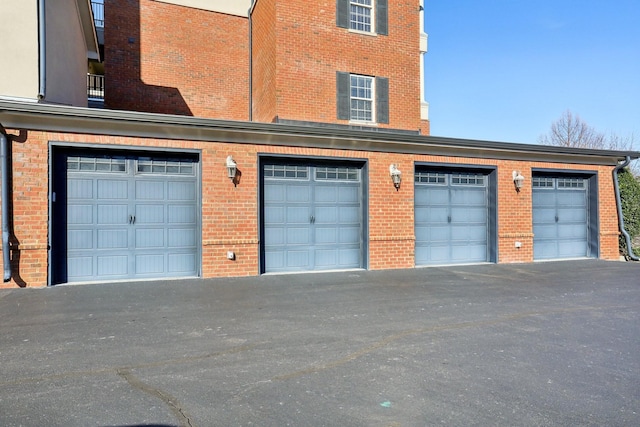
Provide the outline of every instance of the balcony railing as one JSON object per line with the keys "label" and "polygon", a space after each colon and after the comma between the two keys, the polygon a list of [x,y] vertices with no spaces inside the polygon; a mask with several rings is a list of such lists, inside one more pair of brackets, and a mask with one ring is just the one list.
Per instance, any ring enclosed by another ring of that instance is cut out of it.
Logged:
{"label": "balcony railing", "polygon": [[91,4],[96,28],[104,28],[104,5],[102,0],[98,1],[91,1]]}
{"label": "balcony railing", "polygon": [[100,101],[104,101],[104,75],[87,74],[87,93],[88,99],[93,100]]}

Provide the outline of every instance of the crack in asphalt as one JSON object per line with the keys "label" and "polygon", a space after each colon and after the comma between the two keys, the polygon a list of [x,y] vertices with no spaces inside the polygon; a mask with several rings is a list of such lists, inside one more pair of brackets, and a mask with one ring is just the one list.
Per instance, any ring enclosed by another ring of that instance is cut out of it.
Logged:
{"label": "crack in asphalt", "polygon": [[182,406],[176,398],[167,392],[145,383],[135,376],[129,368],[117,369],[117,374],[128,382],[132,387],[159,399],[166,405],[167,405],[179,422],[181,427],[197,427],[192,422],[191,418],[182,407]]}
{"label": "crack in asphalt", "polygon": [[258,344],[253,345],[245,345],[217,352],[210,353],[198,356],[183,357],[139,364],[128,366],[122,366],[108,367],[100,369],[95,369],[80,371],[71,371],[59,374],[44,375],[33,377],[19,378],[8,381],[0,381],[0,386],[5,386],[16,385],[33,382],[57,380],[68,378],[109,374],[122,369],[139,369],[152,368],[178,364],[184,364],[215,357],[234,354],[246,351],[255,348]]}

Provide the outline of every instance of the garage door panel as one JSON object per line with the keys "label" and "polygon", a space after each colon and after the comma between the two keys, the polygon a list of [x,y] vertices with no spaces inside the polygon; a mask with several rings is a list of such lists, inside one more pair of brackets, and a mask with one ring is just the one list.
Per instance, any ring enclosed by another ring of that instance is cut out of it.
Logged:
{"label": "garage door panel", "polygon": [[448,223],[449,212],[448,208],[442,207],[443,208],[433,207],[419,207],[415,209],[414,215],[416,219],[421,223],[425,222],[430,223]]}
{"label": "garage door panel", "polygon": [[197,243],[197,233],[195,228],[175,229],[167,229],[167,246],[171,248],[191,248],[196,247]]}
{"label": "garage door panel", "polygon": [[167,224],[195,224],[197,217],[196,206],[192,205],[169,205],[167,208]]}
{"label": "garage door panel", "polygon": [[559,190],[558,197],[557,201],[558,207],[586,207],[586,191],[579,191]]}
{"label": "garage door panel", "polygon": [[265,184],[264,189],[264,201],[267,203],[272,202],[283,203],[285,200],[285,187],[282,185],[269,184],[269,185]]}
{"label": "garage door panel", "polygon": [[157,275],[165,273],[165,254],[136,254],[135,257],[135,264],[136,268],[135,271],[137,275],[143,275],[147,276],[152,275]]}
{"label": "garage door panel", "polygon": [[304,250],[286,250],[286,262],[285,269],[308,269],[310,266],[310,260],[309,253],[306,249]]}
{"label": "garage door panel", "polygon": [[348,226],[340,226],[338,236],[338,243],[344,244],[348,243],[355,244],[359,244],[361,237],[360,229],[359,225],[355,225],[350,227]]}
{"label": "garage door panel", "polygon": [[128,276],[128,256],[124,255],[105,255],[97,257],[97,275],[100,277],[104,277],[115,276],[124,277]]}
{"label": "garage door panel", "polygon": [[286,201],[291,202],[308,203],[311,199],[310,189],[307,185],[303,186],[301,185],[294,185],[290,184],[286,186]]}
{"label": "garage door panel", "polygon": [[311,218],[310,211],[308,206],[287,206],[286,209],[286,224],[308,224]]}
{"label": "garage door panel", "polygon": [[584,224],[578,224],[570,225],[572,224],[567,224],[562,227],[558,227],[557,236],[562,239],[572,239],[585,240],[588,234],[587,231],[588,231],[584,226]]}
{"label": "garage door panel", "polygon": [[97,230],[97,249],[127,249],[129,244],[128,239],[128,230],[123,228],[115,229],[105,229]]}
{"label": "garage door panel", "polygon": [[310,232],[309,228],[302,228],[288,227],[286,230],[286,237],[287,235],[286,244],[289,245],[306,245],[310,243]]}
{"label": "garage door panel", "polygon": [[547,189],[540,189],[533,192],[532,200],[534,205],[541,208],[547,207],[555,209],[556,205],[556,194],[553,190]]}
{"label": "garage door panel", "polygon": [[578,222],[584,224],[587,220],[587,211],[584,207],[577,209],[558,209],[558,220],[564,222]]}
{"label": "garage door panel", "polygon": [[197,259],[194,253],[190,252],[188,253],[173,253],[168,255],[167,264],[167,272],[173,274],[179,274],[183,275],[190,274],[195,274],[197,270]]}
{"label": "garage door panel", "polygon": [[67,244],[69,250],[82,249],[94,249],[94,240],[93,236],[94,234],[92,229],[77,229],[75,230],[70,230],[68,233],[68,240]]}
{"label": "garage door panel", "polygon": [[164,229],[160,228],[153,229],[155,228],[139,229],[139,228],[135,230],[135,248],[161,248],[165,246],[164,235]]}
{"label": "garage door panel", "polygon": [[315,222],[320,225],[323,224],[336,224],[338,221],[338,208],[334,206],[328,207],[318,206],[315,210]]}
{"label": "garage door panel", "polygon": [[359,203],[360,191],[359,187],[355,186],[349,186],[343,185],[345,186],[338,187],[338,200],[341,204],[346,203]]}
{"label": "garage door panel", "polygon": [[338,189],[335,187],[329,187],[325,185],[320,185],[316,187],[316,188],[314,201],[318,203],[327,203],[336,204],[339,198],[338,195]]}
{"label": "garage door panel", "polygon": [[162,224],[165,220],[164,216],[165,210],[165,205],[161,204],[155,205],[143,204],[145,205],[136,204],[135,210],[136,222],[138,224]]}
{"label": "garage door panel", "polygon": [[358,268],[360,265],[360,260],[361,256],[360,252],[360,248],[344,249],[340,249],[338,259],[340,268]]}
{"label": "garage door panel", "polygon": [[108,225],[113,224],[118,225],[127,224],[129,221],[129,211],[130,213],[129,205],[125,204],[111,204],[107,205],[97,205],[97,221],[98,225]]}
{"label": "garage door panel", "polygon": [[475,207],[469,206],[465,208],[456,208],[451,210],[451,223],[477,223],[482,224],[486,227],[487,219],[487,215],[488,215],[486,206],[482,207]]}
{"label": "garage door panel", "polygon": [[449,191],[448,187],[444,186],[432,187],[421,186],[421,191],[415,193],[415,204],[419,206],[423,206],[428,205],[432,206],[437,205],[449,205]]}
{"label": "garage door panel", "polygon": [[314,262],[316,269],[320,269],[335,268],[336,265],[338,265],[338,250],[334,248],[327,248],[325,249],[319,248],[314,252],[315,258]]}
{"label": "garage door panel", "polygon": [[265,242],[269,242],[269,246],[282,245],[286,243],[285,236],[286,232],[286,228],[280,227],[271,226],[265,229]]}
{"label": "garage door panel", "polygon": [[471,225],[469,224],[465,226],[457,226],[451,228],[451,240],[454,242],[477,241],[485,242],[487,238],[487,230],[485,224],[479,225]]}
{"label": "garage door panel", "polygon": [[167,201],[197,201],[197,187],[195,182],[189,182],[171,181],[167,183]]}
{"label": "garage door panel", "polygon": [[481,262],[486,261],[487,246],[484,244],[468,244],[463,246],[453,246],[451,249],[451,258],[455,261],[460,263],[465,262]]}
{"label": "garage door panel", "polygon": [[84,279],[87,280],[94,276],[93,259],[94,258],[86,256],[82,257],[77,256],[69,259],[67,263],[68,275],[70,281],[74,281],[71,279],[80,280]]}
{"label": "garage door panel", "polygon": [[360,224],[361,220],[361,208],[358,206],[340,206],[338,212],[339,217],[338,220],[340,224]]}
{"label": "garage door panel", "polygon": [[75,199],[93,199],[94,195],[93,194],[93,180],[80,179],[74,178],[75,179],[69,178],[67,184],[67,198],[72,200]]}
{"label": "garage door panel", "polygon": [[68,220],[69,224],[78,225],[89,224],[93,224],[94,220],[93,217],[94,205],[73,205],[68,207],[67,212]]}
{"label": "garage door panel", "polygon": [[128,184],[127,180],[99,179],[97,181],[97,200],[123,200],[129,198]]}
{"label": "garage door panel", "polygon": [[318,244],[338,243],[337,230],[336,228],[315,227],[315,239]]}
{"label": "garage door panel", "polygon": [[165,183],[162,181],[153,180],[155,181],[137,180],[135,183],[135,196],[137,200],[156,200],[165,201]]}
{"label": "garage door panel", "polygon": [[265,216],[265,222],[271,224],[285,224],[285,206],[269,206],[264,208]]}
{"label": "garage door panel", "polygon": [[478,189],[474,188],[467,189],[463,189],[455,187],[452,187],[451,196],[451,204],[459,206],[486,206],[486,194],[483,187]]}
{"label": "garage door panel", "polygon": [[550,225],[540,225],[535,228],[534,237],[540,239],[555,239],[557,235],[557,227],[555,223]]}
{"label": "garage door panel", "polygon": [[556,223],[556,208],[543,208],[541,207],[533,210],[533,223]]}
{"label": "garage door panel", "polygon": [[534,244],[534,259],[551,259],[559,257],[558,252],[557,243],[554,241],[546,241],[542,240],[538,241]]}
{"label": "garage door panel", "polygon": [[587,257],[586,247],[583,245],[581,240],[566,240],[558,243],[558,256],[562,258]]}

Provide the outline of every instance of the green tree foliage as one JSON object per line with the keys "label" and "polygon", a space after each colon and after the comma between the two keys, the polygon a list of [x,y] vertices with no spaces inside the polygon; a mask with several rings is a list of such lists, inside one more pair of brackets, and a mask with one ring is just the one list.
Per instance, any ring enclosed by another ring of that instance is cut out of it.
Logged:
{"label": "green tree foliage", "polygon": [[[619,186],[623,215],[625,223],[625,227],[632,239],[640,235],[640,183],[626,167],[618,173]],[[623,236],[620,236],[620,247],[623,253],[627,254],[626,242]],[[635,247],[634,252],[640,256],[640,248]]]}

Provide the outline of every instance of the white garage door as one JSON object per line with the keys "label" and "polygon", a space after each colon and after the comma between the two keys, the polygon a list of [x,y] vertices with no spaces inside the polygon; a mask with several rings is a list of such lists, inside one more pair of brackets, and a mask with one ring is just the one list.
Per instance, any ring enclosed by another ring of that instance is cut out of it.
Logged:
{"label": "white garage door", "polygon": [[480,173],[429,171],[415,172],[415,264],[419,266],[484,262],[489,261],[489,237],[488,176]]}
{"label": "white garage door", "polygon": [[264,243],[264,272],[308,271],[359,268],[363,267],[362,194],[362,170],[358,167],[327,166],[280,164],[266,164],[262,166],[264,211],[263,225]]}
{"label": "white garage door", "polygon": [[534,176],[532,181],[533,189],[533,221],[534,243],[534,260],[541,260],[585,257],[589,256],[589,180],[584,178],[543,176]]}
{"label": "white garage door", "polygon": [[66,265],[68,282],[124,279],[154,278],[196,276],[199,270],[199,220],[197,180],[197,160],[179,158],[159,159],[135,157],[68,155],[66,159]]}

